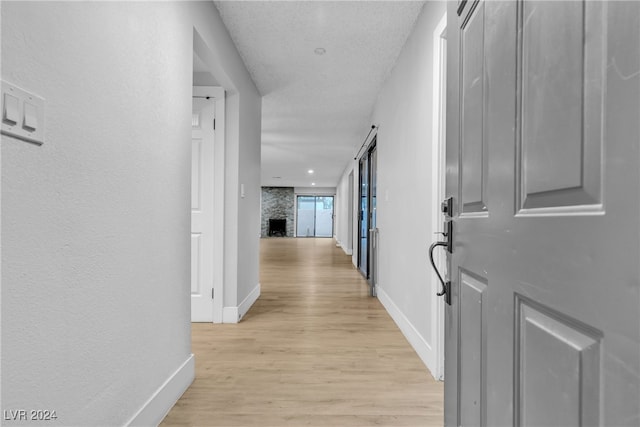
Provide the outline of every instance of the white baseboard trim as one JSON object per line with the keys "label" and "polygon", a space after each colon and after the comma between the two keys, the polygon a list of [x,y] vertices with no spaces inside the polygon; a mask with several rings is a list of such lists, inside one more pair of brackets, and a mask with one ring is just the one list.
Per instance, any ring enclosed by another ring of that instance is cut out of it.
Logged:
{"label": "white baseboard trim", "polygon": [[195,377],[195,359],[192,353],[188,358],[160,387],[147,401],[137,413],[124,425],[128,426],[158,426],[178,400],[192,383]]}
{"label": "white baseboard trim", "polygon": [[259,297],[261,293],[261,286],[259,283],[237,307],[223,307],[223,323],[238,323],[244,316],[252,306]]}
{"label": "white baseboard trim", "polygon": [[240,304],[238,307],[238,320],[239,322],[249,310],[259,297],[261,293],[261,286],[259,282],[256,286],[249,294]]}
{"label": "white baseboard trim", "polygon": [[343,251],[347,255],[351,255],[353,254],[353,250],[351,249],[347,249],[346,246],[343,245],[342,242],[337,242],[337,246],[339,246]]}
{"label": "white baseboard trim", "polygon": [[393,301],[380,285],[376,286],[377,297],[399,328],[430,372],[433,377],[437,379],[435,375],[435,363],[434,352],[431,346],[417,330],[409,320]]}

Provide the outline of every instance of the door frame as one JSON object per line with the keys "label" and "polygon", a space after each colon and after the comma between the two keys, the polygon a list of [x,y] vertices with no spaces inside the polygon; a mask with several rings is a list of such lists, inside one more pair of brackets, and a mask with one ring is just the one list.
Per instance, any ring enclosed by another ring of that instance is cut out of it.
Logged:
{"label": "door frame", "polygon": [[[369,146],[367,152],[368,160],[368,187],[367,196],[368,200],[367,207],[368,223],[367,232],[368,236],[367,241],[367,246],[368,254],[367,258],[368,270],[368,281],[370,289],[370,296],[377,297],[376,290],[377,283],[378,241],[377,215],[377,171],[378,165],[377,158],[378,154],[377,147],[377,136]],[[374,198],[376,202],[375,205],[373,204]]]}
{"label": "door frame", "polygon": [[[358,201],[357,206],[357,246],[358,250],[357,255],[357,262],[356,266],[365,279],[369,282],[372,270],[371,265],[371,245],[370,243],[371,235],[370,231],[372,214],[371,207],[371,201],[372,197],[371,190],[372,175],[371,166],[371,153],[375,150],[377,156],[377,126],[367,142],[362,156],[357,159],[356,165],[358,171],[357,194],[354,194]],[[367,206],[366,210],[367,226],[365,231],[367,239],[366,248],[366,270],[363,271],[361,263],[362,233],[362,222],[363,218],[362,209],[362,166],[363,162],[366,166],[366,172],[367,188],[366,192]]]}
{"label": "door frame", "polygon": [[193,96],[209,96],[215,100],[214,154],[214,206],[213,210],[214,214],[212,219],[214,247],[213,248],[213,287],[214,292],[213,305],[213,323],[222,323],[224,296],[223,292],[224,270],[224,188],[225,162],[224,157],[225,137],[225,93],[224,88],[215,86],[193,86]]}
{"label": "door frame", "polygon": [[[431,189],[432,199],[431,228],[432,234],[443,231],[444,216],[441,210],[441,203],[445,197],[446,153],[446,39],[447,16],[446,10],[433,32],[433,83],[432,134],[432,172]],[[431,317],[431,335],[434,339],[433,360],[431,366],[433,376],[438,380],[444,380],[444,299],[439,297],[432,297],[430,309]],[[443,251],[434,251],[434,260],[438,270],[444,272],[446,268],[446,259]],[[431,270],[430,276],[431,288],[431,296],[440,292],[440,283],[435,271]]]}
{"label": "door frame", "polygon": [[[357,161],[358,178],[357,185],[357,217],[358,221],[357,234],[357,267],[361,274],[367,279],[369,270],[368,261],[368,192],[369,180],[368,161],[368,148],[361,157]],[[363,176],[367,181],[367,226],[366,230],[367,236],[366,253],[367,259],[363,261],[362,241],[363,237],[362,224],[364,217],[362,206],[362,196]],[[366,172],[362,171],[364,170],[364,166],[366,166]]]}
{"label": "door frame", "polygon": [[[371,224],[373,217],[373,212],[371,207],[372,195],[372,182],[371,153],[376,152],[376,166],[375,171],[377,180],[378,127],[376,125],[375,132],[371,132],[371,137],[365,142],[363,155],[356,160],[356,167],[358,171],[358,184],[357,191],[354,195],[357,200],[357,217],[358,229],[357,238],[358,242],[357,245],[358,250],[356,254],[356,266],[358,270],[367,281],[370,288],[370,296],[376,297],[375,287],[376,261],[373,257],[374,253],[374,249],[371,238]],[[367,207],[366,211],[363,216],[362,207],[362,168],[363,163],[366,167],[366,176],[367,188],[366,193]],[[367,226],[365,230],[367,241],[365,247],[367,258],[364,263],[362,263],[362,224],[364,215],[366,215],[367,221]],[[377,229],[376,225],[375,246],[376,251],[378,244]],[[366,263],[364,270],[362,265]]]}

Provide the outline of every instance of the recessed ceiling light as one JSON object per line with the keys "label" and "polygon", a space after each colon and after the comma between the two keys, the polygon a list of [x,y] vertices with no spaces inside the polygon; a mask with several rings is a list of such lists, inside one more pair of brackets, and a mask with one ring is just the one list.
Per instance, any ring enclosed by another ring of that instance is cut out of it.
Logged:
{"label": "recessed ceiling light", "polygon": [[313,174],[314,172],[314,170],[313,169],[309,169],[308,172],[309,174]]}
{"label": "recessed ceiling light", "polygon": [[311,185],[314,186],[316,185],[315,182],[312,182]]}
{"label": "recessed ceiling light", "polygon": [[326,53],[326,49],[319,47],[314,50],[314,53],[318,55],[324,55]]}

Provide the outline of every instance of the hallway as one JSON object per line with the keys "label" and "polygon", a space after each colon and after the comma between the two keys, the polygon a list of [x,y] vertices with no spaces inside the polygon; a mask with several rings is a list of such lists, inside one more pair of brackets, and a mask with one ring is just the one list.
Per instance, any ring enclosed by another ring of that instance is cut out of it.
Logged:
{"label": "hallway", "polygon": [[165,419],[161,426],[366,426],[377,425],[400,426],[442,426],[443,384],[435,381],[378,300],[368,297],[366,283],[333,239],[296,239],[272,238],[261,240],[261,297],[239,324],[216,325],[197,323],[192,328],[193,351],[196,361],[196,379]]}

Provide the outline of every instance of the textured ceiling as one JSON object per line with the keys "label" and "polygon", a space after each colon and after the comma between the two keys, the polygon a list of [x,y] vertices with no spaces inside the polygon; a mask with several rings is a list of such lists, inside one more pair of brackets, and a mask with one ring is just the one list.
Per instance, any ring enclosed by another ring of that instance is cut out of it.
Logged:
{"label": "textured ceiling", "polygon": [[[385,79],[392,68],[406,40],[423,5],[423,1],[214,1],[263,99],[262,122],[262,186],[310,186],[312,182],[319,187],[333,187],[370,129],[370,117],[376,98]],[[322,56],[313,52],[318,47],[327,50]],[[308,174],[309,168],[315,171],[313,175]]]}

